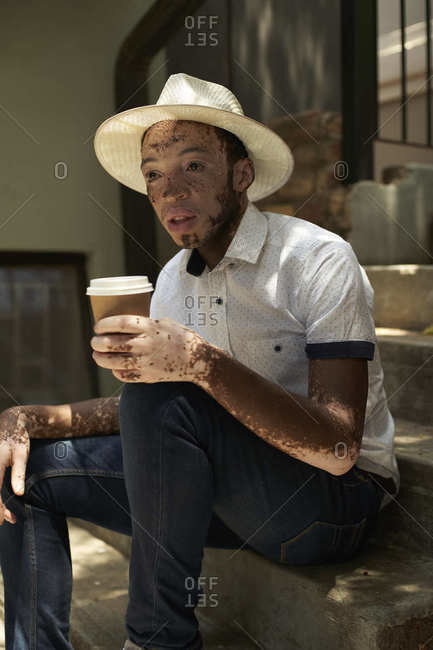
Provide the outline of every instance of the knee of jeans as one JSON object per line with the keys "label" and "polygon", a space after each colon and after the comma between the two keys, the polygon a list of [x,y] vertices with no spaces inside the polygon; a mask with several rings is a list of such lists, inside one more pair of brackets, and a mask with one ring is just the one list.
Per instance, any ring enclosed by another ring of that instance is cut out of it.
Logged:
{"label": "knee of jeans", "polygon": [[15,494],[11,482],[11,469],[9,466],[5,471],[1,488],[1,498],[4,505],[16,515],[25,515],[25,505],[27,501],[28,494],[26,484],[25,487],[24,493],[20,495]]}
{"label": "knee of jeans", "polygon": [[147,416],[150,418],[155,416],[160,417],[168,402],[172,402],[177,397],[184,396],[192,396],[197,392],[207,394],[201,388],[191,382],[156,382],[151,384],[143,383],[128,383],[123,386],[120,399],[119,410],[120,423],[126,423],[127,419],[139,414],[140,418]]}
{"label": "knee of jeans", "polygon": [[125,407],[129,408],[133,407],[136,408],[139,406],[143,408],[153,403],[166,392],[165,387],[162,382],[150,383],[127,383],[123,386],[120,397],[119,410],[120,414]]}
{"label": "knee of jeans", "polygon": [[25,491],[21,498],[24,503],[45,509],[52,510],[56,509],[56,503],[55,492],[52,488],[52,476],[43,476],[36,474],[31,474],[26,478],[25,487]]}
{"label": "knee of jeans", "polygon": [[[24,491],[23,495],[16,495],[13,490],[11,483],[12,469],[10,466],[6,468],[3,481],[2,490],[2,497],[4,504],[6,499],[11,499],[15,503],[21,504],[40,505],[51,499],[50,495],[51,491],[49,487],[47,479],[53,476],[64,467],[65,460],[68,456],[68,445],[70,441],[65,441],[50,439],[31,439],[30,451],[26,465]],[[41,495],[38,486],[44,485]]]}
{"label": "knee of jeans", "polygon": [[134,383],[128,383],[123,386],[120,398],[119,409],[119,416],[121,427],[121,432],[125,429],[125,425],[131,423],[137,417],[143,420],[151,417],[160,401],[161,396],[164,392],[158,384]]}
{"label": "knee of jeans", "polygon": [[142,399],[144,396],[151,400],[158,397],[163,398],[187,390],[191,386],[196,386],[192,382],[180,381],[163,381],[150,383],[140,382],[125,383],[121,392],[120,402],[132,399]]}
{"label": "knee of jeans", "polygon": [[24,490],[24,494],[18,497],[22,501],[31,505],[44,506],[51,500],[51,491],[49,485],[49,479],[56,475],[56,467],[47,463],[42,465],[38,462],[31,462],[31,457],[29,457],[29,461],[27,465]]}

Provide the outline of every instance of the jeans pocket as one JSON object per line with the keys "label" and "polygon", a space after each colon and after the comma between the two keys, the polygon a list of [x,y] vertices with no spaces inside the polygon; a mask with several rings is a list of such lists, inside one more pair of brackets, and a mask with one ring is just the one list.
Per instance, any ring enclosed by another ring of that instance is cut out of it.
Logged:
{"label": "jeans pocket", "polygon": [[281,549],[280,562],[292,565],[334,563],[346,561],[354,556],[363,546],[366,540],[368,527],[367,518],[363,518],[360,522],[348,524],[335,524],[316,520],[292,538],[281,543]]}

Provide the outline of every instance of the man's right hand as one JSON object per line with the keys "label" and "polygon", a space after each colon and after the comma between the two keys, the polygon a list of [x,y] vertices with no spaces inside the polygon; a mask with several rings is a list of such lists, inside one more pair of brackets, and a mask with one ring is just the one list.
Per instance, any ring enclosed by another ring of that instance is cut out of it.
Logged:
{"label": "man's right hand", "polygon": [[[30,439],[27,428],[27,416],[23,407],[15,406],[0,412],[0,491],[3,484],[4,474],[7,467],[11,466],[11,482],[12,488],[16,495],[21,496],[24,492],[24,486],[26,467],[30,449]],[[5,518],[9,523],[16,523],[15,515],[7,509],[1,498],[0,493],[0,524],[1,526]]]}

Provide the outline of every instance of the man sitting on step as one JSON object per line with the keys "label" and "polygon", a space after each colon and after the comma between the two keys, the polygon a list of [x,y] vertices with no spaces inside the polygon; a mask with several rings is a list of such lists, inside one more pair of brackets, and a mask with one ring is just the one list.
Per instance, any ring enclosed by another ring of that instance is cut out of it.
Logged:
{"label": "man sitting on step", "polygon": [[[148,197],[157,218],[181,250],[160,270],[148,318],[124,314],[98,320],[91,343],[94,361],[124,383],[120,397],[102,398],[73,404],[15,406],[0,414],[0,471],[4,509],[1,513],[0,560],[4,579],[6,650],[71,650],[69,626],[72,580],[67,517],[78,517],[132,537],[125,648],[196,649],[204,647],[194,611],[202,591],[199,582],[204,547],[251,549],[277,563],[296,565],[342,562],[361,552],[381,509],[399,490],[399,475],[393,449],[394,424],[386,403],[374,325],[372,288],[351,247],[343,238],[303,219],[260,210],[253,204],[288,182],[294,164],[289,147],[267,127],[245,116],[237,98],[225,87],[180,73],[169,77],[156,105],[134,108],[107,119],[94,136],[98,160],[114,178]],[[57,453],[59,438],[64,443],[62,454]]]}

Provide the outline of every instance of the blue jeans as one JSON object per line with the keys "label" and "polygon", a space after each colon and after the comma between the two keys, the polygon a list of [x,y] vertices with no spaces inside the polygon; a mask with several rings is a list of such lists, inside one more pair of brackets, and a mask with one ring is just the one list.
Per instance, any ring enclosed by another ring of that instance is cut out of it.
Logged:
{"label": "blue jeans", "polygon": [[134,383],[123,385],[119,411],[121,435],[97,436],[69,439],[32,439],[27,471],[25,495],[17,497],[10,488],[10,468],[6,472],[1,496],[16,517],[17,523],[0,525],[0,560],[5,586],[5,620],[6,650],[70,650],[69,623],[72,584],[71,559],[66,516],[78,517],[132,537],[129,579],[129,599],[125,619],[127,636],[139,646],[161,648],[186,648],[199,631],[194,609],[202,592],[199,582],[204,547],[248,548],[278,563],[296,565],[344,562],[359,553],[375,523],[384,492],[366,472],[356,467],[338,477],[287,455],[251,432],[202,389],[190,382],[163,382],[154,384]]}

